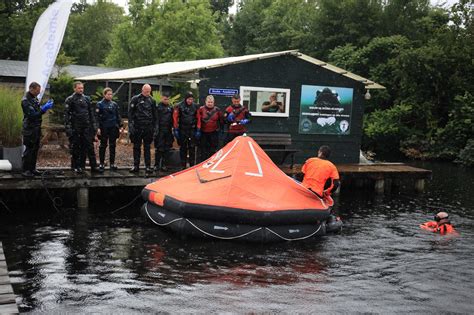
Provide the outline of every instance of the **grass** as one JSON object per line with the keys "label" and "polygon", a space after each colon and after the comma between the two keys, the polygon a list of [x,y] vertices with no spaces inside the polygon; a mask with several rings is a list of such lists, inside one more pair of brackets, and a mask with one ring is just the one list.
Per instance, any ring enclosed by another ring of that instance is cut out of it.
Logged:
{"label": "grass", "polygon": [[22,141],[22,124],[23,114],[21,106],[21,100],[23,95],[23,91],[19,89],[4,87],[0,86],[0,145],[7,147],[15,147],[21,145]]}

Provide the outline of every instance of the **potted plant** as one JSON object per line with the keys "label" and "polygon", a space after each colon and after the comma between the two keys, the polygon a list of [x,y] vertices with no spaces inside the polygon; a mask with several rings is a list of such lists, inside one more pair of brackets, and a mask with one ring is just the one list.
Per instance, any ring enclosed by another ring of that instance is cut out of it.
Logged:
{"label": "potted plant", "polygon": [[20,170],[22,166],[22,125],[23,112],[21,106],[21,100],[23,95],[23,91],[19,89],[4,87],[0,86],[0,146],[3,147],[3,159],[9,160],[14,170]]}

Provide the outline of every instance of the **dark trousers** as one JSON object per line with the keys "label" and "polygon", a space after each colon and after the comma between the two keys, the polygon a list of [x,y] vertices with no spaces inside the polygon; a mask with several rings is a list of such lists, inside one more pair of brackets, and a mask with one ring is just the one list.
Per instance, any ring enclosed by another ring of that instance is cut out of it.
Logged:
{"label": "dark trousers", "polygon": [[224,144],[225,145],[232,141],[232,139],[233,141],[236,137],[241,136],[245,133],[232,133],[228,132],[225,139]]}
{"label": "dark trousers", "polygon": [[160,130],[157,136],[154,140],[155,152],[155,167],[166,166],[167,162],[168,155],[173,143],[174,139],[171,130],[167,130],[163,131]]}
{"label": "dark trousers", "polygon": [[147,128],[145,129],[137,129],[131,137],[131,140],[133,144],[133,150],[134,166],[138,168],[140,164],[141,148],[143,142],[144,152],[145,167],[148,168],[151,166],[151,144],[153,140],[153,128]]}
{"label": "dark trousers", "polygon": [[76,128],[72,135],[72,141],[73,145],[72,147],[74,163],[76,168],[80,168],[85,169],[86,157],[88,157],[90,164],[91,168],[95,168],[97,165],[95,153],[94,148],[94,134],[92,129],[88,127],[84,128]]}
{"label": "dark trousers", "polygon": [[[180,130],[180,156],[181,164],[184,168],[189,160],[190,167],[191,166],[195,165],[196,157],[196,148],[197,142],[194,135],[195,129],[189,130]],[[189,154],[189,159],[187,158]]]}
{"label": "dark trousers", "polygon": [[105,155],[107,146],[109,145],[109,160],[111,165],[115,163],[116,141],[119,135],[119,128],[115,127],[110,127],[102,128],[101,131],[99,153],[100,164],[104,166],[105,159]]}
{"label": "dark trousers", "polygon": [[25,147],[22,158],[23,171],[32,171],[36,169],[37,156],[38,154],[40,144],[41,132],[41,127],[39,126],[27,130],[23,130],[23,143]]}
{"label": "dark trousers", "polygon": [[200,162],[201,162],[207,159],[214,154],[217,150],[219,142],[219,136],[218,131],[213,131],[215,132],[203,132],[200,141]]}

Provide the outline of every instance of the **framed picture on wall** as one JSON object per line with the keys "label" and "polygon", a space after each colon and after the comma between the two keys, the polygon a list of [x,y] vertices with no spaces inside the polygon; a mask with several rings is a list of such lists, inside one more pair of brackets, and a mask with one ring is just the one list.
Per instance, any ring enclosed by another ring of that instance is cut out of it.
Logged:
{"label": "framed picture on wall", "polygon": [[299,129],[299,134],[321,134],[344,135],[349,135],[351,128],[351,122],[353,99],[353,89],[344,87],[302,85],[301,94],[300,110]]}
{"label": "framed picture on wall", "polygon": [[240,89],[241,100],[243,105],[250,111],[253,116],[283,117],[289,117],[290,95],[290,89],[275,88],[261,87],[241,86]]}

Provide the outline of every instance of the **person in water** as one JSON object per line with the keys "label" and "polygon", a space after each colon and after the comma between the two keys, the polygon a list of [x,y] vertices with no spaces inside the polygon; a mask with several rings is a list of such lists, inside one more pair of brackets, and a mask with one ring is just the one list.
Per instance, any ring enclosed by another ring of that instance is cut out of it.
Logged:
{"label": "person in water", "polygon": [[419,225],[421,228],[432,232],[442,234],[440,235],[453,234],[458,234],[454,227],[453,226],[450,222],[448,213],[444,212],[438,212],[434,217],[434,221],[429,221]]}

